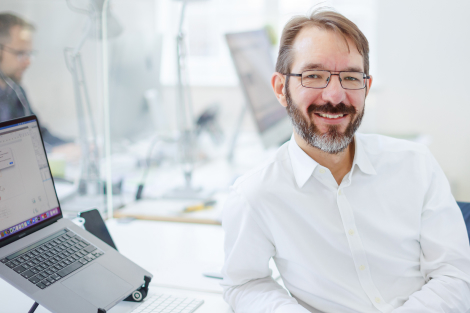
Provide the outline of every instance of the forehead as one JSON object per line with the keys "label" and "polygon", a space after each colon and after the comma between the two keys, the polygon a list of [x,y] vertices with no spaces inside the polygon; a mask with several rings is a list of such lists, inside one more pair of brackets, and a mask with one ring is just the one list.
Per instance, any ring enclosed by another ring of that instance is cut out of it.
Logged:
{"label": "forehead", "polygon": [[293,45],[293,61],[291,69],[292,72],[298,72],[307,69],[313,65],[317,65],[316,68],[334,71],[342,71],[347,70],[364,71],[363,58],[353,41],[346,37],[347,43],[342,35],[331,30],[327,30],[321,29],[315,26],[310,26],[302,29],[297,36]]}
{"label": "forehead", "polygon": [[16,25],[10,28],[10,41],[9,45],[12,46],[17,46],[21,47],[30,45],[32,41],[32,31],[29,29]]}

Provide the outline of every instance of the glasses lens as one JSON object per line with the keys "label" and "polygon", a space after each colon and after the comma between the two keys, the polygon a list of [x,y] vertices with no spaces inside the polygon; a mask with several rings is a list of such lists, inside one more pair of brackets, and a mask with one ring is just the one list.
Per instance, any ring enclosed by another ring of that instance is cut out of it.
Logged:
{"label": "glasses lens", "polygon": [[33,59],[36,52],[37,51],[25,50],[27,51],[17,50],[13,49],[6,46],[0,45],[1,49],[5,50],[6,51],[15,55],[19,62],[23,62],[27,60],[31,60]]}
{"label": "glasses lens", "polygon": [[341,72],[340,75],[342,87],[346,89],[361,89],[365,87],[365,84],[364,73],[360,72]]}
{"label": "glasses lens", "polygon": [[326,71],[315,71],[311,70],[313,71],[306,71],[302,73],[302,84],[304,87],[315,88],[324,88],[327,84],[330,76],[330,72]]}
{"label": "glasses lens", "polygon": [[27,60],[32,60],[34,57],[34,51],[20,51],[22,52],[18,52],[16,55],[19,61],[23,62]]}

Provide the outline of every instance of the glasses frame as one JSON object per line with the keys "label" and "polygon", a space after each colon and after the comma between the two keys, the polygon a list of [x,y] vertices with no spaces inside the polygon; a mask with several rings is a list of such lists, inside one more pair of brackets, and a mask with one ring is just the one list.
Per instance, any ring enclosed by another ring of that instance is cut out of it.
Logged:
{"label": "glasses frame", "polygon": [[38,52],[34,50],[28,51],[23,51],[14,49],[2,44],[0,44],[0,50],[4,50],[13,54],[17,57],[18,61],[24,61],[27,59],[32,59],[37,53]]}
{"label": "glasses frame", "polygon": [[[345,88],[342,83],[342,78],[341,80],[340,74],[345,72],[348,73],[362,73],[363,75],[363,80],[370,79],[370,76],[365,74],[364,72],[348,71],[338,71],[335,73],[330,72],[332,71],[324,70],[320,70],[310,69],[312,70],[307,70],[301,71],[303,72],[299,74],[295,73],[284,73],[283,75],[289,76],[300,77],[301,79],[301,83],[302,87],[306,88],[317,89],[322,89],[326,88],[331,80],[331,76],[337,75],[339,79],[341,87],[346,90],[360,90],[365,89],[367,85],[365,81],[364,82],[364,86],[361,88],[355,89],[349,88]],[[330,75],[325,86],[323,87],[312,87],[304,86],[302,78],[304,72],[311,72],[309,71],[328,72]]]}

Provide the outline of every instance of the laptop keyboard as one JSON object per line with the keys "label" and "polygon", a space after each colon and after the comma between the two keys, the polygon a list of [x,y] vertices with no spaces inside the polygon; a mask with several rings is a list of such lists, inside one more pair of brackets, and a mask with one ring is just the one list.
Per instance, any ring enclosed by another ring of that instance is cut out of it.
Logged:
{"label": "laptop keyboard", "polygon": [[180,298],[168,295],[154,295],[145,300],[142,304],[130,313],[155,313],[159,312],[166,313],[191,313],[196,311],[204,302],[203,300],[188,298]]}
{"label": "laptop keyboard", "polygon": [[32,245],[1,260],[0,261],[33,284],[42,289],[44,289],[49,286],[95,259],[104,254],[93,245],[71,231],[64,229]]}

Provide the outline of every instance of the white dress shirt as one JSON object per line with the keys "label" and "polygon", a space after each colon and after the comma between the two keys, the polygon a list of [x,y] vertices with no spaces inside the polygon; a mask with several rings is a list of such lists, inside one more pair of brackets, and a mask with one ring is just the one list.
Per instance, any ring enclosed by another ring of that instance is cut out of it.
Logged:
{"label": "white dress shirt", "polygon": [[[343,179],[339,187],[330,171],[313,160],[299,147],[293,138],[281,147],[273,158],[236,180],[224,209],[222,225],[225,231],[225,261],[222,284],[225,299],[237,313],[378,312],[410,313],[435,312],[466,312],[470,307],[470,247],[462,214],[453,197],[447,180],[437,162],[425,146],[407,141],[376,135],[355,134],[355,154],[351,171]],[[270,257],[274,259],[288,292],[272,279],[268,264]]]}

